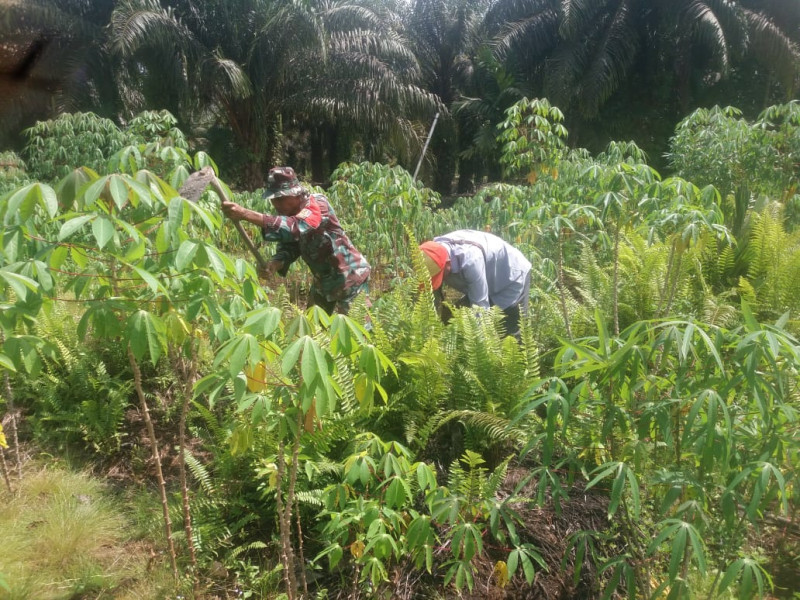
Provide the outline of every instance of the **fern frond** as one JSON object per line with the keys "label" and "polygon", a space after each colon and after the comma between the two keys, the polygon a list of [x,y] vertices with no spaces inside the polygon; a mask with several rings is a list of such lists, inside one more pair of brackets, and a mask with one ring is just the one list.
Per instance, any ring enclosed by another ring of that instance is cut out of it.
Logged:
{"label": "fern frond", "polygon": [[511,426],[511,421],[507,418],[496,414],[467,410],[455,410],[442,414],[438,420],[436,428],[440,428],[444,424],[453,420],[458,420],[465,424],[482,429],[488,437],[487,442],[491,444],[502,443],[511,443],[519,446],[525,443],[529,436],[524,430]]}
{"label": "fern frond", "polygon": [[309,491],[296,491],[296,498],[299,503],[320,508],[324,507],[324,503],[322,497],[322,490],[313,490]]}
{"label": "fern frond", "polygon": [[232,550],[228,555],[231,559],[235,558],[241,554],[249,551],[254,550],[266,549],[267,545],[263,542],[259,541],[255,541],[246,545],[238,546]]}
{"label": "fern frond", "polygon": [[338,385],[341,392],[340,404],[341,412],[346,414],[356,412],[359,408],[359,404],[355,394],[354,381],[348,358],[341,355],[337,355],[334,360],[335,364],[335,369],[334,378]]}
{"label": "fern frond", "polygon": [[505,479],[507,474],[509,464],[513,456],[509,456],[496,467],[493,470],[488,479],[484,488],[484,494],[489,497],[494,497],[497,493]]}
{"label": "fern frond", "polygon": [[192,404],[202,419],[206,427],[213,439],[217,444],[224,444],[227,440],[229,432],[220,425],[215,415],[207,408],[195,400],[193,400]]}
{"label": "fern frond", "polygon": [[216,488],[210,474],[205,466],[195,457],[188,451],[184,451],[184,460],[190,472],[199,483],[206,494],[211,495],[216,494]]}

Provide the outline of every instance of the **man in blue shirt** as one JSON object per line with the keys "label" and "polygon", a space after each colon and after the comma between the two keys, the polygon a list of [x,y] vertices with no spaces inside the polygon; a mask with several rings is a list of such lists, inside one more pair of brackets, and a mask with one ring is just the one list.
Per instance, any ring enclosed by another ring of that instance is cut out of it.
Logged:
{"label": "man in blue shirt", "polygon": [[432,288],[437,291],[443,282],[461,292],[465,297],[456,304],[483,307],[497,306],[505,313],[504,323],[507,334],[519,337],[519,317],[528,313],[531,273],[531,264],[520,251],[493,234],[472,230],[458,230],[422,243],[420,248],[431,276]]}

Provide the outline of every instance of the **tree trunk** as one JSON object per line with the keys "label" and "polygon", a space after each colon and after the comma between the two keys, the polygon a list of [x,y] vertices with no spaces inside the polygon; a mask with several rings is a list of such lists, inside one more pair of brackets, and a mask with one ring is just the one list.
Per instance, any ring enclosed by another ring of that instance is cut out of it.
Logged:
{"label": "tree trunk", "polygon": [[456,156],[458,151],[456,139],[456,131],[453,120],[448,115],[443,115],[433,135],[431,142],[431,153],[435,157],[435,170],[427,185],[444,196],[449,196],[451,192],[453,179],[455,174]]}
{"label": "tree trunk", "polygon": [[341,160],[342,154],[340,144],[342,140],[337,127],[330,125],[327,128],[328,166],[323,179],[314,182],[326,186],[329,184],[330,175],[337,167]]}
{"label": "tree trunk", "polygon": [[140,404],[151,446],[161,498],[164,524],[171,566],[175,580],[179,580],[176,555],[172,534],[172,526],[169,514],[166,486],[162,471],[158,444],[142,385],[141,372],[129,344],[127,350],[130,365],[134,376],[134,385]]}
{"label": "tree trunk", "polygon": [[475,183],[474,181],[477,170],[477,161],[474,157],[467,159],[460,159],[459,162],[458,177],[457,194],[462,195],[473,192],[475,188]]}
{"label": "tree trunk", "polygon": [[300,575],[304,594],[304,598],[310,598],[308,590],[308,584],[305,566],[303,540],[303,532],[301,522],[301,517],[299,507],[299,502],[295,499],[295,513],[298,541],[298,556],[301,564]]}
{"label": "tree trunk", "polygon": [[235,139],[237,147],[248,158],[242,166],[242,183],[249,189],[255,189],[263,186],[265,181],[265,174],[274,161],[276,140],[276,123],[271,119],[265,120],[256,114],[249,100],[228,103],[225,107],[228,123]]}

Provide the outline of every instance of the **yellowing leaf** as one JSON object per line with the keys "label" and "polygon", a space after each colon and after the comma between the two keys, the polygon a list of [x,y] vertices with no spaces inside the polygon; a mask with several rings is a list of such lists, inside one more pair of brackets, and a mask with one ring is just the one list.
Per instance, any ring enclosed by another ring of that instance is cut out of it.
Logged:
{"label": "yellowing leaf", "polygon": [[350,545],[350,551],[352,556],[357,559],[362,556],[364,551],[365,545],[362,541],[359,540]]}
{"label": "yellowing leaf", "polygon": [[372,408],[372,403],[374,395],[375,387],[373,380],[369,378],[366,374],[361,373],[354,379],[354,393],[360,405],[368,409]]}
{"label": "yellowing leaf", "polygon": [[536,171],[532,170],[533,171],[530,171],[526,178],[529,184],[533,185],[537,180],[538,179],[538,175]]}
{"label": "yellowing leaf", "polygon": [[506,586],[509,580],[508,568],[506,563],[503,561],[498,561],[494,567],[494,574],[497,585],[499,587],[502,589]]}
{"label": "yellowing leaf", "polygon": [[1,423],[0,426],[0,448],[8,448],[7,440],[6,440]]}
{"label": "yellowing leaf", "polygon": [[263,361],[252,367],[252,368],[247,364],[244,369],[247,381],[247,387],[250,392],[259,392],[263,391],[267,388],[266,381],[266,366]]}

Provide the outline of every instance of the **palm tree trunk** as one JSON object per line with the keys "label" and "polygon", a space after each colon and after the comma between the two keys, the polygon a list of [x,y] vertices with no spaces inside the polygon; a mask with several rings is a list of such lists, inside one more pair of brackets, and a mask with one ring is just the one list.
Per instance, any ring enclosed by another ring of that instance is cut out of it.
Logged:
{"label": "palm tree trunk", "polygon": [[428,182],[428,186],[433,188],[443,196],[447,196],[451,194],[452,183],[455,173],[458,150],[455,140],[457,134],[453,120],[447,116],[443,116],[439,125],[435,131],[431,143],[431,152],[435,157],[436,170],[431,182]]}
{"label": "palm tree trunk", "polygon": [[250,190],[264,186],[264,175],[273,161],[275,148],[275,122],[271,120],[266,121],[253,115],[254,110],[247,99],[237,102],[228,102],[224,107],[227,119],[239,148],[246,149],[246,153],[249,158],[243,168],[243,182]]}
{"label": "palm tree trunk", "polygon": [[142,385],[141,371],[129,344],[127,350],[130,365],[134,376],[134,385],[140,404],[152,450],[161,499],[164,524],[171,566],[175,580],[179,579],[176,554],[172,534],[172,526],[169,514],[168,500],[166,490],[166,484],[163,476],[158,445]]}
{"label": "palm tree trunk", "polygon": [[316,183],[323,183],[327,184],[330,178],[330,174],[338,165],[341,161],[341,152],[340,147],[341,137],[339,134],[339,130],[336,126],[329,125],[327,128],[328,168],[324,178],[320,180],[315,180]]}

